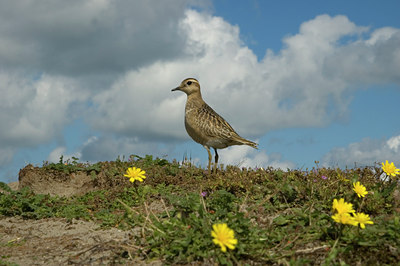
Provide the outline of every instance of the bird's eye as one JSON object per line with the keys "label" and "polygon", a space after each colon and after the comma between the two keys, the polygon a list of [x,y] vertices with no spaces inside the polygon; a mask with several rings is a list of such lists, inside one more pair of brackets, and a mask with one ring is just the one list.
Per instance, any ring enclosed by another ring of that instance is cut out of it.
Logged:
{"label": "bird's eye", "polygon": [[187,85],[191,85],[192,83],[192,81],[188,81],[187,84]]}

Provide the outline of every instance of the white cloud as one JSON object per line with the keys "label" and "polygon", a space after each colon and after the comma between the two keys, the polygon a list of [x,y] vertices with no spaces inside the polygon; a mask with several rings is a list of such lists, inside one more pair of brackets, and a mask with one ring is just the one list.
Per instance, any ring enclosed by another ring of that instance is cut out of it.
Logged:
{"label": "white cloud", "polygon": [[57,163],[60,161],[61,155],[63,158],[63,160],[64,162],[69,160],[71,163],[73,160],[72,158],[74,157],[79,159],[81,157],[81,153],[80,152],[76,152],[72,154],[66,154],[67,148],[63,146],[61,146],[56,148],[52,151],[51,151],[47,159],[48,162]]}
{"label": "white cloud", "polygon": [[74,119],[75,112],[70,109],[72,103],[76,105],[82,100],[86,99],[85,93],[76,94],[77,90],[76,84],[73,80],[68,78],[43,75],[35,78],[27,77],[20,73],[0,71],[0,121],[2,129],[0,132],[0,144],[7,154],[7,158],[12,157],[18,148],[33,147],[39,144],[47,143],[60,135],[64,126]]}
{"label": "white cloud", "polygon": [[134,155],[143,156],[152,153],[148,151],[154,151],[161,156],[167,155],[172,153],[174,146],[173,144],[165,145],[161,145],[157,142],[152,142],[148,141],[144,142],[135,137],[131,138],[125,137],[117,137],[109,135],[103,135],[99,137],[93,137],[88,140],[79,150],[81,157],[78,157],[83,161],[87,161],[92,162],[108,160],[114,160],[119,157],[124,156],[127,160],[127,156]]}
{"label": "white cloud", "polygon": [[[55,163],[59,162],[61,156],[63,156],[64,161],[68,160],[72,161],[72,157],[74,157],[80,159],[80,161],[96,161],[94,160],[90,160],[84,157],[86,156],[82,152],[89,148],[90,149],[92,145],[96,145],[99,141],[99,137],[95,136],[91,136],[76,150],[73,153],[69,154],[67,152],[67,147],[63,146],[56,147],[56,148],[52,150],[48,156],[47,161]],[[113,158],[114,159],[117,157]]]}
{"label": "white cloud", "polygon": [[66,151],[66,147],[58,147],[51,151],[47,159],[48,162],[52,162],[55,163],[59,161],[61,156],[63,156],[64,155]]}
{"label": "white cloud", "polygon": [[333,149],[324,156],[322,162],[322,166],[336,166],[343,167],[347,166],[352,167],[356,164],[360,166],[369,165],[374,165],[374,163],[379,163],[388,160],[395,163],[395,165],[400,165],[400,135],[398,136],[394,136],[387,140],[366,138],[358,142],[349,144],[347,147],[338,147]]}
{"label": "white cloud", "polygon": [[222,163],[226,165],[235,165],[241,167],[250,167],[254,168],[257,167],[261,167],[266,168],[270,166],[274,168],[279,168],[284,170],[288,169],[292,169],[296,166],[293,162],[287,161],[282,161],[280,154],[273,154],[267,155],[265,151],[261,150],[256,150],[253,148],[246,146],[233,146],[226,149],[218,150],[219,158],[219,163]]}
{"label": "white cloud", "polygon": [[400,147],[400,135],[398,136],[396,136],[389,139],[386,143],[387,145],[390,149],[391,150],[397,153],[398,152],[400,151],[399,149]]}
{"label": "white cloud", "polygon": [[159,143],[143,142],[140,141],[136,138],[124,138],[122,137],[118,138],[108,135],[103,135],[101,136],[91,136],[79,147],[71,153],[67,153],[67,147],[64,146],[60,146],[52,150],[48,156],[47,161],[52,162],[59,162],[60,157],[63,156],[63,160],[72,160],[72,157],[79,158],[79,161],[95,162],[109,160],[114,160],[119,157],[125,157],[126,160],[131,155],[136,155],[143,156],[149,153],[147,151],[158,151],[157,154],[170,154],[173,148],[173,145],[165,145],[160,148]]}

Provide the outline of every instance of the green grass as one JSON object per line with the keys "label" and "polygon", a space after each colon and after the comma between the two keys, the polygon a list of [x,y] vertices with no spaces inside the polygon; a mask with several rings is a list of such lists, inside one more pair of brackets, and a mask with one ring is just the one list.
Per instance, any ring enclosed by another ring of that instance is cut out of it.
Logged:
{"label": "green grass", "polygon": [[[130,254],[125,258],[140,257],[147,261],[156,258],[168,263],[183,263],[198,262],[228,264],[281,264],[292,265],[317,264],[333,265],[374,264],[396,264],[400,259],[400,204],[398,180],[382,181],[379,177],[382,173],[381,168],[330,169],[317,167],[307,171],[293,170],[283,171],[270,168],[254,170],[228,166],[214,175],[208,175],[205,170],[186,163],[182,165],[159,158],[132,156],[128,161],[100,162],[93,165],[79,163],[75,160],[66,164],[62,160],[57,164],[45,164],[40,171],[58,171],[63,174],[78,171],[85,171],[92,176],[102,189],[71,198],[36,195],[26,188],[16,192],[9,190],[6,184],[1,184],[4,193],[0,193],[0,216],[20,216],[31,219],[58,217],[92,220],[106,227],[116,227],[126,230],[133,230],[135,236],[131,246],[121,247],[121,254]],[[338,224],[333,221],[332,202],[339,197],[351,202],[356,210],[369,214],[374,223],[363,229],[354,226]],[[235,233],[238,243],[235,249],[223,253],[219,247],[212,242],[211,232],[213,223],[226,223]],[[143,183],[131,184],[123,175],[130,166],[139,167],[146,171],[147,177]],[[366,197],[361,199],[352,191],[352,182],[360,181],[368,190]]]}

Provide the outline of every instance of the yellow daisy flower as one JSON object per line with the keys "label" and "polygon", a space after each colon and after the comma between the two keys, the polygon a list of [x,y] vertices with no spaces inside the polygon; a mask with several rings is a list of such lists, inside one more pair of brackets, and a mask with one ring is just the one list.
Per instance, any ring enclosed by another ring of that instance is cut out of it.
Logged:
{"label": "yellow daisy flower", "polygon": [[347,224],[357,226],[357,222],[355,221],[354,217],[349,214],[351,213],[336,213],[335,215],[331,216],[334,221],[338,223]]}
{"label": "yellow daisy flower", "polygon": [[336,199],[334,199],[332,207],[335,210],[337,210],[338,214],[347,213],[354,213],[353,205],[350,203],[346,203],[342,197],[339,201]]}
{"label": "yellow daisy flower", "polygon": [[369,216],[368,214],[360,213],[355,213],[353,218],[357,225],[359,224],[362,229],[366,228],[365,227],[365,224],[373,224],[373,221],[371,221]]}
{"label": "yellow daisy flower", "polygon": [[224,223],[222,224],[214,224],[213,226],[213,230],[210,235],[214,238],[213,241],[215,244],[220,246],[222,252],[226,252],[228,246],[228,248],[233,250],[238,242],[238,241],[234,236],[234,231],[227,226],[228,225]]}
{"label": "yellow daisy flower", "polygon": [[396,168],[393,162],[392,161],[389,165],[388,160],[386,160],[386,163],[383,163],[382,161],[382,168],[385,173],[390,176],[394,177],[399,174],[400,174],[400,169]]}
{"label": "yellow daisy flower", "polygon": [[146,178],[145,173],[145,171],[144,171],[139,168],[133,167],[131,167],[127,169],[127,173],[123,176],[130,178],[129,181],[133,183],[134,182],[137,180],[141,182]]}
{"label": "yellow daisy flower", "polygon": [[355,182],[357,183],[353,183],[353,190],[357,193],[358,197],[365,197],[366,193],[367,195],[368,193],[365,186],[364,186],[359,182]]}

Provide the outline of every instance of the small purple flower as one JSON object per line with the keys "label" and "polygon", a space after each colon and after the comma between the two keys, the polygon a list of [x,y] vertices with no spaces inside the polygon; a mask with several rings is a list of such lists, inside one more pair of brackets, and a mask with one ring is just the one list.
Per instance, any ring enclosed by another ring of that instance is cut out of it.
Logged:
{"label": "small purple flower", "polygon": [[207,195],[207,192],[205,191],[203,192],[201,192],[201,196],[204,197],[208,196]]}
{"label": "small purple flower", "polygon": [[325,176],[323,174],[321,178],[325,180],[328,178]]}

